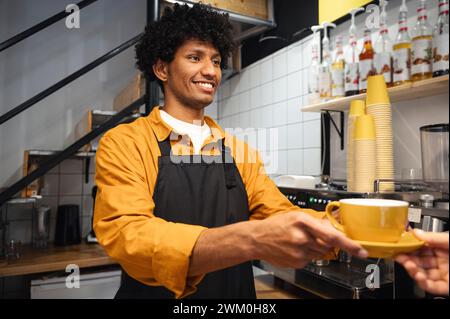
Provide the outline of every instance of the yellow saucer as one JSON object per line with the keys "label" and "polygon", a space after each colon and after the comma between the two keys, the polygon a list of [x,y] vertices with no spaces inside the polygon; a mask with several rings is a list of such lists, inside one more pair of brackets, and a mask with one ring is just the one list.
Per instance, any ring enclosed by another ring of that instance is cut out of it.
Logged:
{"label": "yellow saucer", "polygon": [[355,240],[359,243],[368,251],[370,258],[391,258],[399,254],[412,252],[418,249],[424,245],[424,242],[419,240],[414,236],[412,232],[404,232],[401,236],[400,240],[396,243],[376,242],[361,241]]}

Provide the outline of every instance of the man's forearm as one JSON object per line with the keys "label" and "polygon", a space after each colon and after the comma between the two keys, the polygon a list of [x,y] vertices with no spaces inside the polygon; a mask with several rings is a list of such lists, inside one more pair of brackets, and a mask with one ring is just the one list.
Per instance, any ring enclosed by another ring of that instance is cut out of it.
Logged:
{"label": "man's forearm", "polygon": [[255,258],[255,247],[252,236],[252,228],[257,221],[247,221],[225,226],[207,229],[201,233],[196,243],[191,257],[188,275],[193,276],[207,273],[233,266]]}

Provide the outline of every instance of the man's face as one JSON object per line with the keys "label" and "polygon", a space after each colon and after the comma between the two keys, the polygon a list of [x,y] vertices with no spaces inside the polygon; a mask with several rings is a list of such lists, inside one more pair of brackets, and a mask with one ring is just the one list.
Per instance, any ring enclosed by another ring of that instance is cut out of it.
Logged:
{"label": "man's face", "polygon": [[212,103],[213,99],[221,80],[221,56],[215,47],[210,43],[197,40],[187,40],[178,48],[174,56],[174,60],[167,65],[167,81],[164,82],[164,89],[166,98],[170,95],[183,105],[197,109],[201,109]]}

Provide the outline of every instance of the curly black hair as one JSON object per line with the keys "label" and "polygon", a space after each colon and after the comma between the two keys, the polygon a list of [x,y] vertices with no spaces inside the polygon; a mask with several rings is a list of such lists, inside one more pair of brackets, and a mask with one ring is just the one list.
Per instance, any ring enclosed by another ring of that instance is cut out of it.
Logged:
{"label": "curly black hair", "polygon": [[232,32],[233,28],[228,19],[228,14],[222,14],[215,11],[209,6],[199,3],[192,6],[175,4],[173,8],[166,7],[163,14],[159,20],[147,26],[142,37],[135,47],[136,57],[136,65],[139,70],[143,72],[145,77],[149,80],[157,80],[162,90],[162,83],[155,75],[152,68],[158,59],[167,62],[171,62],[174,58],[176,50],[187,40],[193,39],[211,43],[219,52],[221,56],[221,68],[226,69],[228,65],[228,59],[235,46],[232,36]]}

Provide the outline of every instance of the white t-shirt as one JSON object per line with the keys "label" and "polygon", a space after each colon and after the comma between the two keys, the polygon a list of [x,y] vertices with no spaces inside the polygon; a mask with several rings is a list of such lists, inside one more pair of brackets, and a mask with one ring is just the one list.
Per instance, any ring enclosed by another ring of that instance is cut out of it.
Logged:
{"label": "white t-shirt", "polygon": [[198,155],[199,154],[204,141],[211,135],[211,130],[204,120],[204,125],[199,125],[193,124],[179,120],[170,115],[166,112],[160,109],[160,114],[163,121],[167,124],[177,133],[183,135],[188,135],[193,145],[194,149],[194,154]]}

